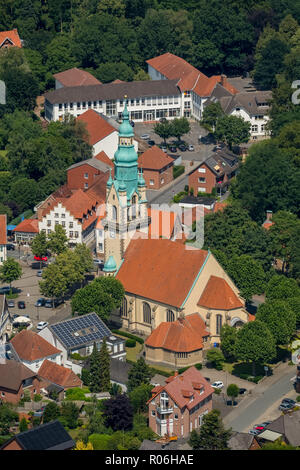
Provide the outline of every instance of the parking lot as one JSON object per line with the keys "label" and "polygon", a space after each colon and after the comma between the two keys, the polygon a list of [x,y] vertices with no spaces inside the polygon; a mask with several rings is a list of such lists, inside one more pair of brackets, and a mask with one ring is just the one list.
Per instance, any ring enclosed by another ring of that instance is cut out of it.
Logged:
{"label": "parking lot", "polygon": [[[183,152],[177,149],[176,155],[180,155],[183,160],[192,161],[203,161],[207,157],[214,146],[213,144],[209,144],[199,143],[199,136],[203,137],[207,135],[207,131],[200,127],[199,123],[190,121],[190,125],[191,129],[189,133],[183,136],[182,135],[182,139],[187,145],[194,145],[194,151],[187,151],[189,150]],[[155,125],[154,123],[139,123],[135,123],[134,132],[139,137],[144,134],[149,134],[150,139],[154,141],[157,146],[165,142],[159,136],[154,133],[153,129]],[[177,139],[170,137],[172,138],[167,139],[167,143],[170,144]]]}

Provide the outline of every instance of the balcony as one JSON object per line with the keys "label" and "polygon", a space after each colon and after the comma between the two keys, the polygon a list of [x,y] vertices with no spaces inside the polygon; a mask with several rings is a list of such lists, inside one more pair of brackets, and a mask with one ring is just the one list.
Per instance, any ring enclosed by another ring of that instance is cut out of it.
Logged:
{"label": "balcony", "polygon": [[173,413],[173,407],[157,407],[157,412],[160,414],[168,414]]}

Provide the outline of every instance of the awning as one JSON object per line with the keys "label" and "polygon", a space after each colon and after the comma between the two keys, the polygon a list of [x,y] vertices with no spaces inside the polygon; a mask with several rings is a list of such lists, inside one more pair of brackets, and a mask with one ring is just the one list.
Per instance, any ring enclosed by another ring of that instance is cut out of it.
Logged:
{"label": "awning", "polygon": [[282,434],[273,431],[267,430],[264,431],[257,436],[260,438],[262,438],[273,442],[282,436]]}

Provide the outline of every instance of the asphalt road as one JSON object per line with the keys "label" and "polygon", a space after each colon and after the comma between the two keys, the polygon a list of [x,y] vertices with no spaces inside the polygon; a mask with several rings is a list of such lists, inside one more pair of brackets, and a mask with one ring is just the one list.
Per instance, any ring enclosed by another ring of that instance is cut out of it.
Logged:
{"label": "asphalt road", "polygon": [[[291,380],[296,374],[295,366],[289,366],[285,364],[280,365],[281,370],[276,375],[267,378],[253,390],[252,394],[247,397],[240,406],[236,408],[228,415],[224,419],[224,423],[228,429],[230,426],[234,431],[243,432],[248,432],[254,424],[264,421],[271,417],[270,421],[280,416],[281,412],[279,411],[277,406],[286,395],[293,395],[294,388]],[[270,415],[270,410],[272,411],[272,415]],[[274,404],[276,405],[274,410]]]}

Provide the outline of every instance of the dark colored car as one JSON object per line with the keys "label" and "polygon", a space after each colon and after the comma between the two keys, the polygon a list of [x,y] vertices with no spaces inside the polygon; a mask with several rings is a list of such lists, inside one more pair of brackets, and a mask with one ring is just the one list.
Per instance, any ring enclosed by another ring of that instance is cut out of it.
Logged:
{"label": "dark colored car", "polygon": [[130,124],[133,128],[135,126],[134,121],[131,120],[130,123]]}
{"label": "dark colored car", "polygon": [[170,146],[170,152],[175,153],[177,152],[177,148],[172,146],[171,148]]}
{"label": "dark colored car", "polygon": [[155,145],[155,141],[151,140],[148,140],[148,145],[150,146],[154,146]]}
{"label": "dark colored car", "polygon": [[284,404],[282,403],[286,403],[294,406],[296,405],[296,401],[292,399],[288,398],[284,398],[281,403]]}
{"label": "dark colored car", "polygon": [[7,244],[6,246],[7,250],[13,250],[14,251],[15,250],[15,246],[12,244]]}
{"label": "dark colored car", "polygon": [[49,308],[55,308],[61,304],[63,300],[55,299],[53,301],[50,299],[46,299],[45,302],[44,307]]}
{"label": "dark colored car", "polygon": [[179,150],[184,151],[182,152],[187,151],[187,147],[183,144],[178,146]]}
{"label": "dark colored car", "polygon": [[10,292],[10,288],[9,286],[5,286],[5,287],[0,288],[0,294],[8,294]]}
{"label": "dark colored car", "polygon": [[35,304],[36,307],[41,307],[45,305],[46,300],[44,298],[40,298],[40,300],[39,298]]}
{"label": "dark colored car", "polygon": [[247,391],[247,389],[243,388],[239,388],[239,394],[245,394]]}
{"label": "dark colored car", "polygon": [[25,309],[26,307],[25,302],[23,301],[18,301],[18,308],[21,309]]}
{"label": "dark colored car", "polygon": [[206,381],[210,382],[210,378],[206,377],[204,377]]}

